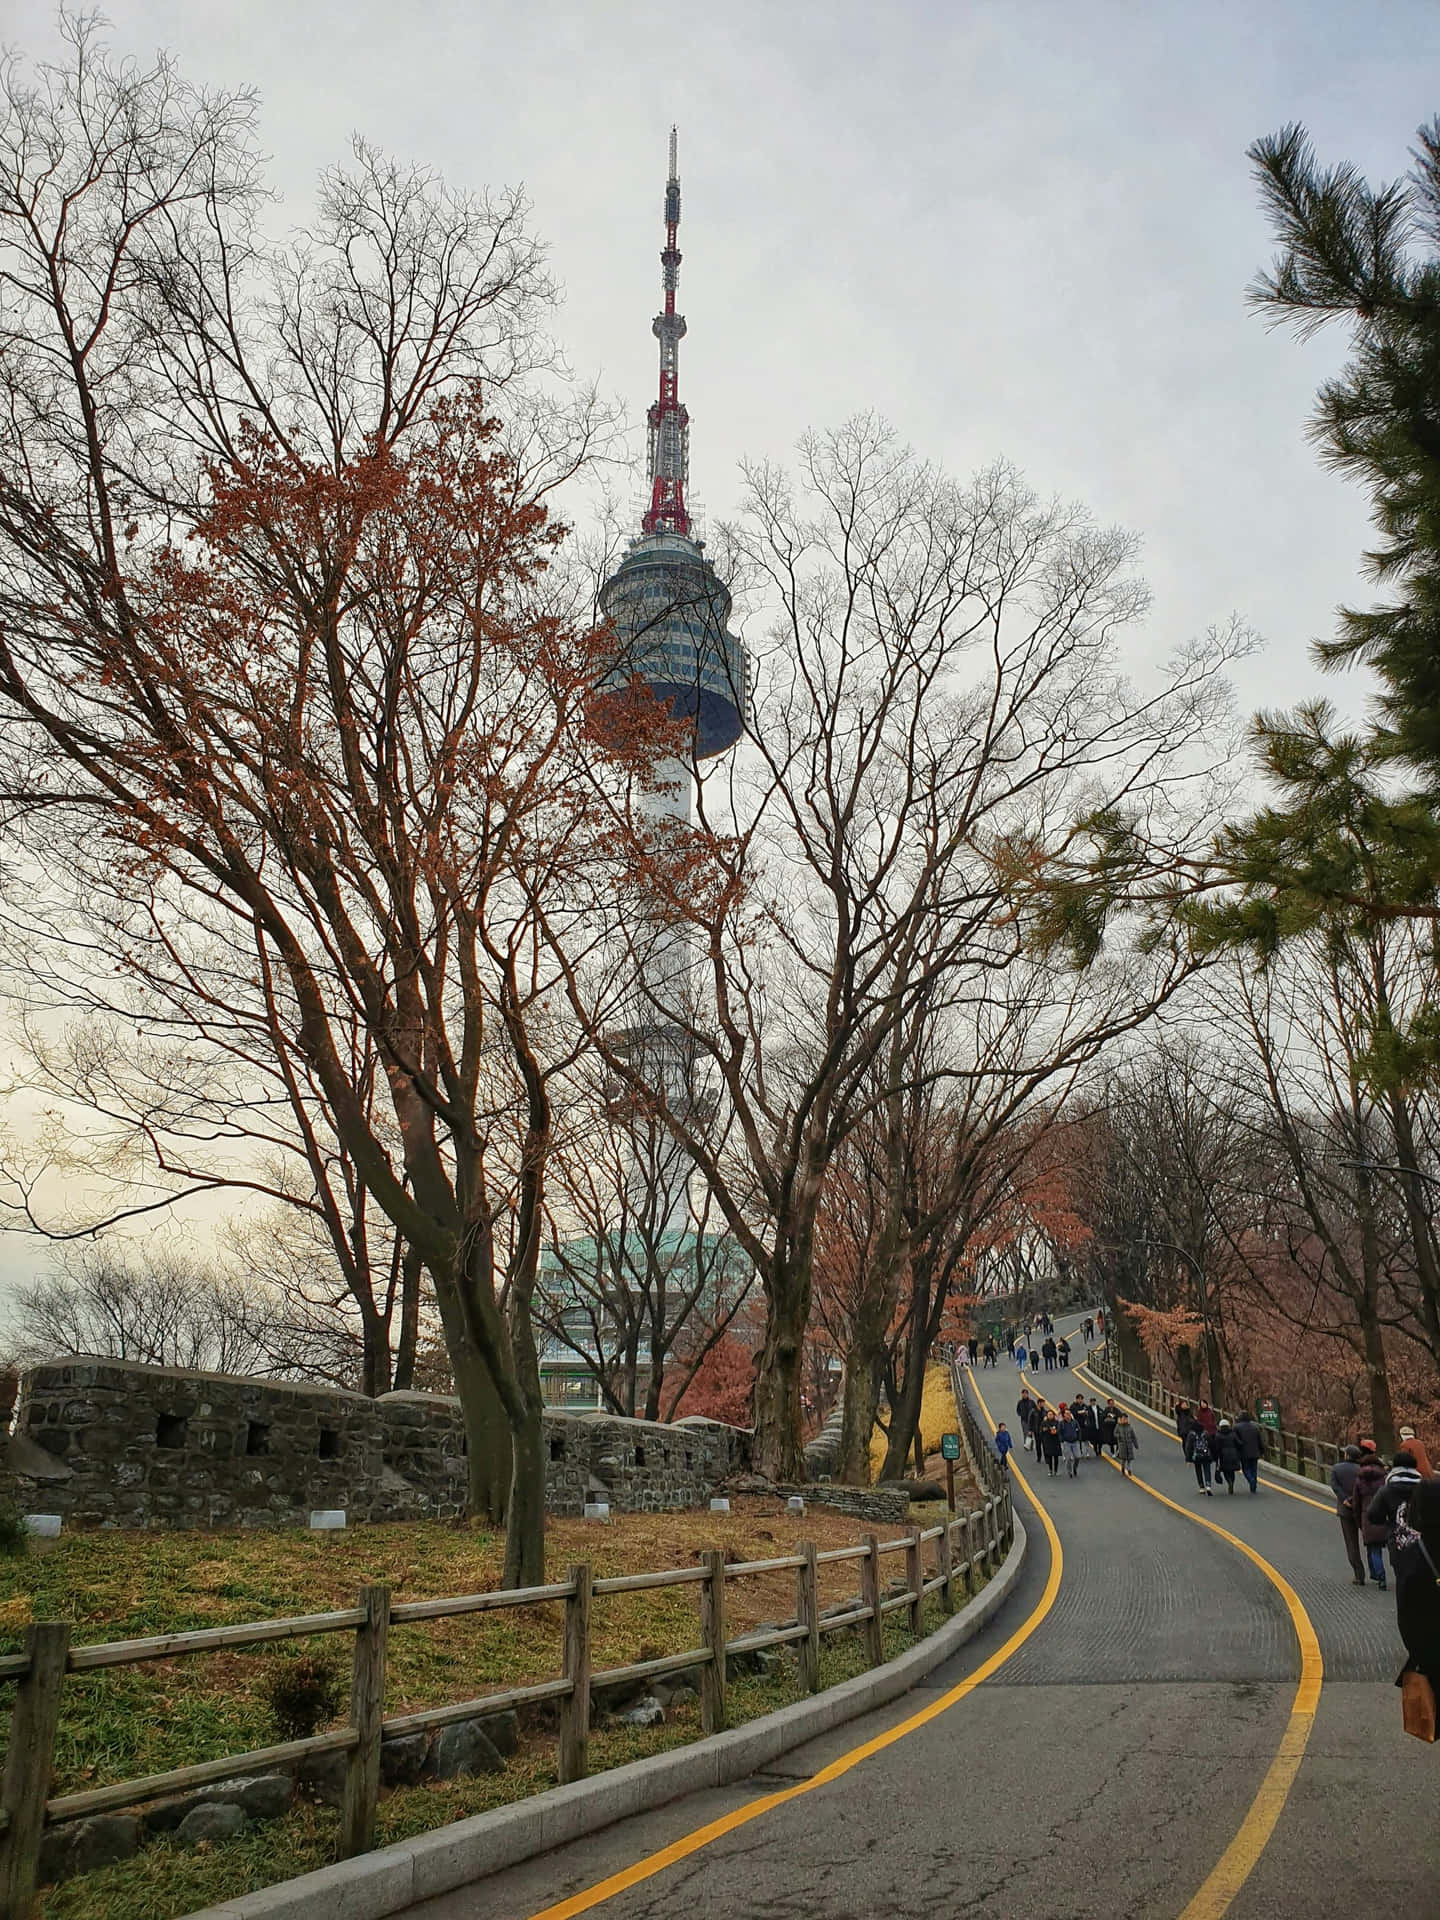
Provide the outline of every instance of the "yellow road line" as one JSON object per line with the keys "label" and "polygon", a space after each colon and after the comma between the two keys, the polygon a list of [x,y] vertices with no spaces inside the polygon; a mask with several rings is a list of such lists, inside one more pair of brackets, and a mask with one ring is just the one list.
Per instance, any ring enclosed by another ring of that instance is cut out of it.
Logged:
{"label": "yellow road line", "polygon": [[1059,1537],[1046,1511],[1016,1467],[1011,1471],[1026,1491],[1040,1517],[1049,1544],[1051,1560],[1046,1586],[1034,1610],[1008,1640],[964,1681],[894,1727],[846,1751],[806,1781],[759,1798],[706,1824],[593,1886],[533,1914],[529,1920],[570,1920],[599,1906],[624,1891],[651,1878],[752,1821],[835,1780],[939,1717],[974,1691],[1016,1653],[1047,1617],[1058,1593],[1064,1560]]}
{"label": "yellow road line", "polygon": [[[1256,1565],[1278,1591],[1287,1607],[1301,1653],[1301,1676],[1281,1743],[1237,1832],[1214,1869],[1179,1916],[1179,1920],[1221,1920],[1258,1862],[1281,1814],[1302,1761],[1314,1723],[1323,1679],[1323,1658],[1312,1623],[1298,1595],[1281,1573],[1249,1544],[1215,1522],[1199,1516],[1131,1474],[1132,1482],[1154,1499],[1226,1541]],[[1117,1461],[1107,1463],[1120,1472]]]}
{"label": "yellow road line", "polygon": [[[1334,1506],[1284,1486],[1267,1477],[1263,1480],[1266,1488],[1334,1517]],[[1131,1406],[1127,1408],[1131,1416],[1179,1445],[1179,1438],[1172,1428],[1157,1422]],[[1092,1375],[1085,1369],[1083,1363],[1077,1363],[1070,1369],[1096,1391],[1114,1392],[1103,1379]]]}

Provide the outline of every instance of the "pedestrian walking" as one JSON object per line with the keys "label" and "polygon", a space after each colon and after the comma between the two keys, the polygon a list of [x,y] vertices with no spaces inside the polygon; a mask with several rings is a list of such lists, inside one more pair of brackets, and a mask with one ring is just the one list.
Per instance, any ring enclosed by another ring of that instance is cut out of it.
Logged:
{"label": "pedestrian walking", "polygon": [[1195,1415],[1187,1400],[1182,1399],[1176,1403],[1174,1416],[1178,1440],[1183,1444],[1188,1432],[1195,1422]]}
{"label": "pedestrian walking", "polygon": [[980,1344],[977,1336],[972,1334],[969,1338],[968,1343],[970,1363],[973,1370],[978,1364]]}
{"label": "pedestrian walking", "polygon": [[1196,1414],[1196,1421],[1204,1428],[1213,1444],[1218,1428],[1218,1417],[1208,1401],[1201,1399]]}
{"label": "pedestrian walking", "polygon": [[1255,1419],[1246,1411],[1241,1414],[1235,1424],[1235,1434],[1240,1447],[1242,1471],[1252,1496],[1258,1494],[1258,1466],[1264,1450],[1263,1435]]}
{"label": "pedestrian walking", "polygon": [[1329,1478],[1336,1505],[1347,1557],[1351,1567],[1354,1583],[1362,1587],[1366,1584],[1365,1559],[1361,1549],[1359,1529],[1350,1503],[1362,1458],[1359,1446],[1352,1443],[1345,1448],[1343,1456],[1332,1468]]}
{"label": "pedestrian walking", "polygon": [[1198,1419],[1188,1432],[1184,1444],[1184,1455],[1194,1468],[1198,1488],[1207,1496],[1213,1496],[1213,1456],[1209,1434]]}
{"label": "pedestrian walking", "polygon": [[984,1348],[984,1363],[986,1367],[994,1368],[997,1358],[997,1350],[993,1339],[987,1338]]}
{"label": "pedestrian walking", "polygon": [[1041,1460],[1043,1452],[1041,1434],[1048,1410],[1042,1399],[1037,1399],[1029,1418],[1030,1443],[1037,1460]]}
{"label": "pedestrian walking", "polygon": [[1040,1449],[1046,1466],[1052,1477],[1057,1475],[1062,1449],[1059,1421],[1053,1413],[1047,1413],[1042,1420],[1039,1436]]}
{"label": "pedestrian walking", "polygon": [[1100,1438],[1096,1410],[1085,1401],[1083,1395],[1077,1395],[1076,1400],[1072,1406],[1072,1414],[1080,1429],[1082,1446],[1088,1446],[1097,1458],[1100,1451]]}
{"label": "pedestrian walking", "polygon": [[1389,1527],[1383,1514],[1373,1520],[1368,1516],[1371,1503],[1385,1485],[1386,1472],[1372,1441],[1361,1440],[1361,1459],[1351,1497],[1351,1507],[1367,1557],[1369,1576],[1383,1592],[1387,1588],[1384,1549]]}
{"label": "pedestrian walking", "polygon": [[1082,1324],[1083,1337],[1087,1348],[1093,1343],[1095,1335],[1095,1324],[1092,1316],[1086,1316]]}
{"label": "pedestrian walking", "polygon": [[1440,1480],[1426,1477],[1406,1503],[1405,1524],[1395,1557],[1397,1625],[1408,1655],[1404,1674],[1421,1673],[1430,1683],[1433,1698],[1440,1689]]}
{"label": "pedestrian walking", "polygon": [[997,1426],[994,1438],[995,1450],[999,1458],[1002,1470],[1008,1471],[1008,1456],[1013,1445],[1012,1438],[1004,1422],[1000,1422]]}
{"label": "pedestrian walking", "polygon": [[1105,1325],[1105,1316],[1103,1308],[1096,1310],[1096,1326],[1099,1333],[1103,1336]]}
{"label": "pedestrian walking", "polygon": [[1046,1371],[1055,1370],[1057,1350],[1055,1340],[1048,1333],[1042,1344],[1041,1351]]}
{"label": "pedestrian walking", "polygon": [[1403,1425],[1399,1431],[1399,1443],[1401,1448],[1412,1455],[1416,1468],[1423,1479],[1432,1477],[1435,1472],[1423,1442],[1419,1439],[1413,1427]]}
{"label": "pedestrian walking", "polygon": [[1097,1417],[1101,1443],[1108,1448],[1113,1457],[1116,1449],[1115,1439],[1119,1416],[1119,1409],[1111,1396]]}
{"label": "pedestrian walking", "polygon": [[1030,1431],[1030,1419],[1036,1404],[1032,1395],[1025,1389],[1016,1404],[1017,1427],[1022,1437],[1022,1445],[1028,1452],[1033,1446],[1033,1437]]}
{"label": "pedestrian walking", "polygon": [[1118,1416],[1115,1430],[1114,1453],[1119,1462],[1123,1477],[1131,1477],[1131,1465],[1139,1450],[1139,1435],[1126,1414],[1122,1411]]}
{"label": "pedestrian walking", "polygon": [[1041,1362],[1041,1355],[1038,1349],[1032,1346],[1029,1351],[1029,1363],[1032,1374],[1040,1370]]}
{"label": "pedestrian walking", "polygon": [[1068,1369],[1070,1365],[1070,1357],[1071,1351],[1069,1342],[1062,1336],[1057,1343],[1057,1356],[1058,1364],[1061,1369]]}
{"label": "pedestrian walking", "polygon": [[1073,1479],[1077,1476],[1081,1455],[1081,1435],[1078,1423],[1068,1406],[1062,1402],[1059,1408],[1059,1427],[1061,1443],[1064,1451],[1067,1474]]}
{"label": "pedestrian walking", "polygon": [[1392,1571],[1395,1565],[1395,1535],[1398,1515],[1421,1482],[1421,1476],[1416,1466],[1413,1454],[1405,1447],[1394,1455],[1393,1464],[1382,1487],[1370,1502],[1367,1519],[1373,1522],[1384,1522],[1386,1528],[1385,1545],[1390,1555]]}
{"label": "pedestrian walking", "polygon": [[1236,1432],[1230,1420],[1222,1417],[1218,1424],[1215,1446],[1215,1461],[1217,1470],[1225,1482],[1229,1494],[1233,1496],[1235,1489],[1235,1479],[1242,1466],[1242,1453]]}

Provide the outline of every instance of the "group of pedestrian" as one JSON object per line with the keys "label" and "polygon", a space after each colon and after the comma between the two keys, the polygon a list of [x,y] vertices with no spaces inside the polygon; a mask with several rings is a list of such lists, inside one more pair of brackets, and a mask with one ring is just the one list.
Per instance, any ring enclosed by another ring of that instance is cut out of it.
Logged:
{"label": "group of pedestrian", "polygon": [[1346,1552],[1355,1584],[1363,1587],[1371,1580],[1382,1592],[1387,1588],[1386,1553],[1398,1577],[1397,1547],[1406,1546],[1405,1534],[1413,1530],[1406,1511],[1425,1488],[1440,1488],[1432,1472],[1428,1452],[1411,1427],[1403,1427],[1400,1435],[1401,1443],[1388,1470],[1373,1439],[1364,1438],[1347,1446],[1329,1475]]}
{"label": "group of pedestrian", "polygon": [[1234,1495],[1237,1475],[1242,1476],[1252,1495],[1258,1494],[1258,1467],[1264,1451],[1263,1437],[1256,1421],[1246,1410],[1235,1419],[1217,1411],[1204,1399],[1192,1410],[1188,1402],[1181,1399],[1175,1409],[1176,1429],[1187,1461],[1193,1466],[1199,1491],[1212,1498],[1217,1477],[1225,1482],[1229,1494]]}
{"label": "group of pedestrian", "polygon": [[[1127,1415],[1109,1398],[1104,1405],[1087,1402],[1083,1393],[1052,1408],[1042,1396],[1035,1396],[1025,1389],[1016,1405],[1017,1422],[1026,1451],[1033,1452],[1055,1478],[1063,1458],[1068,1477],[1076,1478],[1087,1446],[1097,1459],[1107,1449],[1126,1475],[1139,1448],[1138,1437]],[[998,1435],[996,1448],[1004,1461],[1013,1443],[1007,1431],[1005,1447],[999,1445]]]}

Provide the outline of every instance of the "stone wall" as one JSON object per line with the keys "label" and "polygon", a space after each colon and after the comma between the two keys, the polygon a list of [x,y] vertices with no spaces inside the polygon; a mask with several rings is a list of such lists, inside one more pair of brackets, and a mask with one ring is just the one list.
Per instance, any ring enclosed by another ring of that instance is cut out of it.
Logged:
{"label": "stone wall", "polygon": [[[308,1525],[312,1510],[344,1509],[349,1523],[456,1517],[465,1509],[466,1441],[457,1400],[421,1393],[392,1393],[376,1398],[318,1387],[159,1368],[87,1356],[66,1356],[31,1369],[23,1376],[9,1462],[22,1511],[57,1513],[71,1526],[166,1529]],[[587,1499],[606,1499],[617,1512],[704,1505],[731,1474],[748,1466],[749,1433],[704,1419],[672,1424],[547,1412],[544,1417],[548,1510],[578,1516]]]}

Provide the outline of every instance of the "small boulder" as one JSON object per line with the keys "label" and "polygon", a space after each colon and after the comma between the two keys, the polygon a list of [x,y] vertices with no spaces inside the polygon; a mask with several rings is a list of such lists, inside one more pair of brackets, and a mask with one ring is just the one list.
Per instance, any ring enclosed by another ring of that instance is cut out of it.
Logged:
{"label": "small boulder", "polygon": [[503,1770],[504,1762],[484,1730],[484,1723],[478,1718],[455,1723],[440,1730],[431,1753],[428,1770],[435,1778],[444,1779],[466,1774],[495,1773]]}
{"label": "small boulder", "polygon": [[414,1785],[419,1781],[429,1754],[430,1735],[423,1731],[411,1735],[385,1740],[381,1747],[380,1769],[382,1782],[389,1787]]}
{"label": "small boulder", "polygon": [[513,1709],[501,1713],[481,1720],[480,1724],[486,1736],[501,1755],[508,1758],[516,1752],[519,1741],[519,1720]]}
{"label": "small boulder", "polygon": [[76,1823],[73,1831],[67,1866],[68,1874],[79,1875],[129,1859],[137,1852],[140,1841],[140,1819],[131,1813],[113,1813],[94,1816]]}
{"label": "small boulder", "polygon": [[664,1722],[664,1709],[659,1700],[652,1695],[647,1695],[633,1707],[615,1716],[618,1724],[643,1728]]}
{"label": "small boulder", "polygon": [[305,1762],[301,1779],[314,1798],[323,1805],[338,1806],[342,1803],[348,1767],[348,1754],[342,1751],[317,1754]]}
{"label": "small boulder", "polygon": [[[222,1798],[228,1803],[238,1804],[250,1819],[262,1821],[278,1818],[290,1809],[294,1798],[294,1782],[287,1774],[272,1774],[223,1783],[229,1790]],[[222,1794],[213,1790],[206,1795],[207,1799],[221,1800]]]}
{"label": "small boulder", "polygon": [[243,1807],[229,1802],[210,1802],[193,1808],[180,1823],[175,1835],[181,1844],[190,1846],[220,1842],[234,1837],[246,1829],[249,1822]]}

